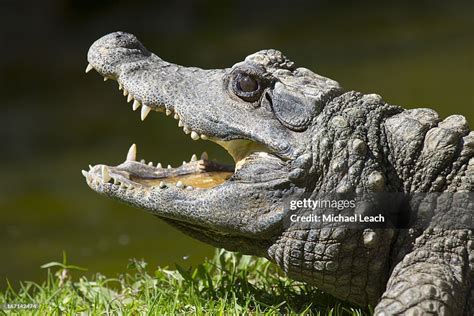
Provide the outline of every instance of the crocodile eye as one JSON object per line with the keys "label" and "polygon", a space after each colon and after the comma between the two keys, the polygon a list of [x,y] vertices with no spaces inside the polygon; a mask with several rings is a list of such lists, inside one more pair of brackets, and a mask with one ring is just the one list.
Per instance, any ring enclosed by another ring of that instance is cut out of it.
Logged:
{"label": "crocodile eye", "polygon": [[240,90],[244,92],[251,92],[256,91],[259,87],[259,85],[257,81],[253,78],[247,75],[241,75],[237,83]]}
{"label": "crocodile eye", "polygon": [[246,73],[242,72],[235,74],[231,81],[232,91],[233,89],[234,94],[245,101],[249,102],[253,102],[257,101],[260,97],[263,89],[263,84],[257,76],[253,76]]}

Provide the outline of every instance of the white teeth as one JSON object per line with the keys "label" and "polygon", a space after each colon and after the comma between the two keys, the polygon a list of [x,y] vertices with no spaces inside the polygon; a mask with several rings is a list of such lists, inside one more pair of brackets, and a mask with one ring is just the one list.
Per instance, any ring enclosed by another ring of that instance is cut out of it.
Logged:
{"label": "white teeth", "polygon": [[89,174],[87,171],[83,170],[81,172],[84,177],[88,178]]}
{"label": "white teeth", "polygon": [[157,168],[162,168],[162,164],[160,163],[158,163],[157,166]]}
{"label": "white teeth", "polygon": [[135,111],[140,107],[140,102],[136,100],[133,102],[132,108],[134,112]]}
{"label": "white teeth", "polygon": [[92,170],[93,167],[91,166],[93,165],[89,165],[89,170]]}
{"label": "white teeth", "polygon": [[150,161],[148,164],[148,166],[153,166],[153,162]]}
{"label": "white teeth", "polygon": [[122,90],[123,88],[122,84],[120,82],[119,84],[119,90]]}
{"label": "white teeth", "polygon": [[200,137],[202,138],[200,139],[206,140],[209,138],[205,135],[203,134],[202,133]]}
{"label": "white teeth", "polygon": [[202,153],[200,158],[202,159],[200,160],[208,160],[208,156],[207,152],[204,152]]}
{"label": "white teeth", "polygon": [[195,189],[191,186],[188,186],[187,185],[186,190],[192,190]]}
{"label": "white teeth", "polygon": [[137,149],[136,144],[132,144],[128,152],[126,159],[126,161],[136,161],[136,159]]}
{"label": "white teeth", "polygon": [[184,125],[181,120],[179,120],[178,125],[178,127],[183,127]]}
{"label": "white teeth", "polygon": [[196,154],[193,154],[190,161],[197,161],[197,157]]}
{"label": "white teeth", "polygon": [[119,183],[119,181],[115,178],[113,178],[113,181],[114,185],[120,184]]}
{"label": "white teeth", "polygon": [[143,122],[149,113],[150,113],[151,109],[151,108],[145,105],[143,105],[141,111],[141,119]]}
{"label": "white teeth", "polygon": [[102,166],[101,168],[102,178],[103,182],[106,183],[111,179],[108,168],[106,166]]}
{"label": "white teeth", "polygon": [[90,64],[88,64],[86,68],[85,73],[87,73],[91,71],[93,69],[94,69],[92,65]]}
{"label": "white teeth", "polygon": [[166,110],[166,116],[168,116],[173,112],[171,110],[167,109]]}
{"label": "white teeth", "polygon": [[146,162],[143,158],[142,160],[141,158],[140,163],[145,164]]}
{"label": "white teeth", "polygon": [[127,96],[128,95],[128,91],[124,89],[123,92],[123,96]]}
{"label": "white teeth", "polygon": [[176,184],[176,187],[181,188],[185,187],[184,186],[184,184],[180,181],[179,180]]}
{"label": "white teeth", "polygon": [[107,76],[106,78],[105,76],[103,79],[104,82],[108,80]]}
{"label": "white teeth", "polygon": [[161,181],[159,185],[160,188],[162,188],[166,187],[165,183],[162,181]]}
{"label": "white teeth", "polygon": [[185,134],[189,134],[191,132],[188,127],[184,126],[183,129],[183,130]]}
{"label": "white teeth", "polygon": [[193,140],[197,140],[201,137],[194,131],[192,131],[191,133],[191,137]]}
{"label": "white teeth", "polygon": [[129,101],[133,100],[133,97],[129,94],[127,98],[127,102],[131,102]]}
{"label": "white teeth", "polygon": [[173,168],[169,165],[168,164],[167,169],[171,169]]}
{"label": "white teeth", "polygon": [[175,113],[174,115],[174,119],[179,119],[179,117],[178,113]]}
{"label": "white teeth", "polygon": [[187,164],[186,163],[188,162],[184,161],[182,163],[183,166]]}

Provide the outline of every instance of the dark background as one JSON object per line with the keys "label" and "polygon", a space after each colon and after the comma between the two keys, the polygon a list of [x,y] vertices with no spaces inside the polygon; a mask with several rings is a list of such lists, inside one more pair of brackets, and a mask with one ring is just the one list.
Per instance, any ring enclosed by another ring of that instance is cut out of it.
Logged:
{"label": "dark background", "polygon": [[121,30],[133,33],[151,50],[164,59],[175,63],[210,68],[228,67],[261,48],[275,48],[281,50],[297,64],[339,81],[346,89],[379,94],[388,102],[406,107],[432,107],[444,117],[456,113],[464,114],[470,122],[474,122],[473,73],[473,42],[474,18],[472,1],[401,1],[384,3],[376,1],[170,1],[165,3],[156,1],[0,1],[0,178],[0,287],[4,287],[6,278],[16,283],[20,280],[41,280],[46,274],[38,267],[43,263],[61,259],[62,251],[66,251],[71,262],[111,276],[125,270],[128,257],[144,258],[153,268],[158,265],[195,264],[212,255],[212,248],[189,238],[149,215],[98,195],[88,188],[80,172],[90,163],[120,163],[132,142],[138,143],[139,157],[174,165],[206,149],[212,158],[230,162],[230,158],[221,148],[208,142],[194,142],[177,128],[173,119],[152,112],[143,124],[118,90],[115,82],[105,82],[94,72],[85,76],[86,54],[91,43],[106,33]]}

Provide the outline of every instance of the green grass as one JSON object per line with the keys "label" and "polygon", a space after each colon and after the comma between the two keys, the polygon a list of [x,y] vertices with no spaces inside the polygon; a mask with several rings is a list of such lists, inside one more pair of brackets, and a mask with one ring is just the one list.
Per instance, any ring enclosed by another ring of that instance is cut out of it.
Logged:
{"label": "green grass", "polygon": [[53,262],[41,266],[47,270],[47,279],[42,285],[26,281],[21,283],[18,291],[9,286],[0,296],[0,305],[7,303],[39,303],[39,310],[0,310],[0,314],[28,314],[45,315],[54,314],[71,315],[83,312],[94,315],[104,314],[143,315],[183,314],[240,315],[252,314],[265,315],[283,314],[320,315],[364,315],[368,312],[342,303],[314,288],[284,277],[276,266],[264,259],[246,256],[218,249],[214,258],[199,265],[195,268],[185,269],[179,266],[174,270],[159,267],[153,274],[149,273],[145,262],[138,260],[131,260],[128,266],[129,271],[116,278],[108,278],[98,273],[89,279],[83,275],[82,268],[68,264],[64,254],[63,263]]}

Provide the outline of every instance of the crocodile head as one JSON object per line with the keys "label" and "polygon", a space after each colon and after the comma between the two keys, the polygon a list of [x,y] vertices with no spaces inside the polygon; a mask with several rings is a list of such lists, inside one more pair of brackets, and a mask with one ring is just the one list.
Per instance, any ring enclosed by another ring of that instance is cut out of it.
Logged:
{"label": "crocodile head", "polygon": [[106,79],[116,80],[134,111],[140,109],[141,119],[145,119],[151,111],[161,112],[177,120],[180,128],[194,140],[212,141],[226,149],[236,162],[232,167],[209,161],[205,155],[199,159],[193,155],[191,161],[176,168],[167,168],[136,161],[136,146],[132,145],[124,163],[117,166],[97,165],[83,172],[89,186],[97,192],[144,209],[194,237],[220,247],[263,256],[271,241],[281,229],[285,211],[284,200],[306,190],[299,183],[309,171],[311,164],[311,134],[309,128],[326,103],[342,92],[338,83],[318,75],[305,68],[296,68],[292,62],[277,50],[263,50],[251,55],[230,68],[209,70],[180,66],[164,61],[149,51],[131,34],[116,31],[99,39],[89,48],[87,72],[93,68]]}

